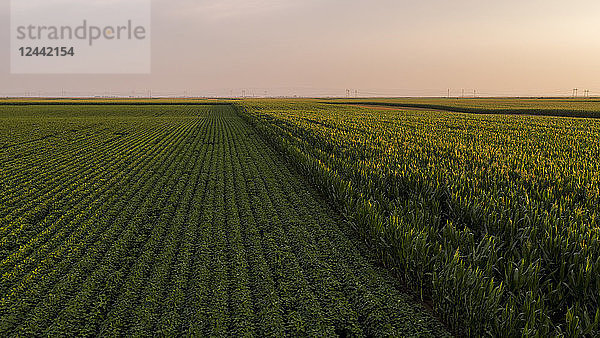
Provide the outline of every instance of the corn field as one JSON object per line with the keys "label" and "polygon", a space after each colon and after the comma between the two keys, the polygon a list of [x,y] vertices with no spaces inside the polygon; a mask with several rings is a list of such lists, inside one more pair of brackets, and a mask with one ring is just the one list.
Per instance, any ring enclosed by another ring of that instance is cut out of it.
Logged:
{"label": "corn field", "polygon": [[[237,109],[275,147],[287,155],[292,163],[335,202],[387,268],[394,271],[423,299],[432,301],[435,310],[457,334],[472,336],[596,336],[600,334],[600,227],[598,222],[600,195],[600,121],[593,119],[497,114],[484,114],[521,105],[539,115],[566,115],[581,116],[579,107],[573,112],[547,107],[556,103],[503,102],[504,108],[487,103],[469,102],[476,115],[445,111],[375,109],[345,105],[343,100],[318,101],[314,100],[248,100],[237,104]],[[400,100],[369,102],[369,104],[398,106]],[[457,109],[446,102],[441,108]]]}

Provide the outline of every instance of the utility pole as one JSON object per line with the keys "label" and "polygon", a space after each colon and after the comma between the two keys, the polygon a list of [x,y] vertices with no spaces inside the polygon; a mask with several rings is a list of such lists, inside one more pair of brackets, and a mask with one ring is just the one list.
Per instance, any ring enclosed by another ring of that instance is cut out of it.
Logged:
{"label": "utility pole", "polygon": [[465,93],[464,95],[465,91],[463,88],[461,91],[461,98],[464,98]]}
{"label": "utility pole", "polygon": [[450,98],[450,89],[447,89],[447,98]]}
{"label": "utility pole", "polygon": [[473,96],[475,99],[476,95],[476,91],[474,88],[473,92]]}

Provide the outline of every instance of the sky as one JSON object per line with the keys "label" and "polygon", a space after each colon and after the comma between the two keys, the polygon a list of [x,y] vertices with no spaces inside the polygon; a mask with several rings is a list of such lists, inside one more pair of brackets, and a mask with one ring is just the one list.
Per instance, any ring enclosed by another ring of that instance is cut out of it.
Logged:
{"label": "sky", "polygon": [[241,94],[263,96],[345,96],[347,88],[361,96],[445,96],[449,88],[452,96],[461,95],[463,88],[468,95],[488,96],[569,95],[574,87],[600,96],[600,0],[452,0],[152,0],[152,26],[151,73],[142,75],[10,75],[10,0],[0,0],[0,92],[0,96],[36,95],[51,96],[120,95],[140,95],[152,91],[153,95],[237,96]]}

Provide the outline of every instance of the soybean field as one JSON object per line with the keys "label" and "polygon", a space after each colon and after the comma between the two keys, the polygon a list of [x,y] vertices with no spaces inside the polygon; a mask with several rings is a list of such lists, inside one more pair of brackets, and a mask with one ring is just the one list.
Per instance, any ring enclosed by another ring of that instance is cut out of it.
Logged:
{"label": "soybean field", "polygon": [[[284,139],[303,131],[278,114],[265,121],[255,112],[274,107],[212,104],[127,105],[45,104],[17,105],[0,105],[0,336],[182,336],[448,336],[448,331],[398,279],[401,270],[377,264],[383,261],[359,222],[355,222],[340,200],[330,199],[325,188],[303,169],[299,159],[276,143],[265,133],[279,123],[290,128]],[[442,252],[453,251],[447,258],[439,257],[437,243],[418,208],[419,214],[399,213],[405,235],[423,258],[414,262],[425,265],[420,286],[431,290],[431,278],[444,285],[433,289],[434,293],[451,289],[449,275],[467,266],[457,266],[468,252],[453,258],[458,242],[467,241],[474,253],[523,235],[520,222],[513,232],[495,240],[481,232],[469,236],[464,229]],[[338,167],[351,175],[369,159],[349,148],[325,142],[314,148],[323,155],[339,151],[358,166]],[[538,252],[539,262],[516,254],[502,261],[507,268],[514,262],[530,269],[531,264],[545,272],[558,259]],[[452,234],[449,224],[462,224],[455,209],[437,226],[443,239]],[[566,304],[580,313],[591,306],[575,293]],[[490,292],[497,290],[498,282],[487,277],[495,271],[481,269],[481,282],[490,283]],[[522,277],[505,282],[528,286],[530,272],[525,270]],[[558,272],[540,288],[558,287]],[[307,130],[305,140],[312,142],[323,135]],[[418,266],[405,262],[406,273],[414,273]],[[579,268],[587,256],[585,252],[572,266]],[[573,217],[591,217],[589,213],[573,211]],[[457,287],[481,286],[457,280]],[[529,296],[516,293],[515,305]],[[445,263],[453,270],[433,269]],[[396,258],[403,250],[384,253]],[[441,304],[440,311],[452,308],[450,304]],[[573,231],[584,230],[583,220]],[[380,199],[392,192],[380,190]],[[564,229],[553,227],[557,237]],[[331,142],[343,140],[332,134]]]}

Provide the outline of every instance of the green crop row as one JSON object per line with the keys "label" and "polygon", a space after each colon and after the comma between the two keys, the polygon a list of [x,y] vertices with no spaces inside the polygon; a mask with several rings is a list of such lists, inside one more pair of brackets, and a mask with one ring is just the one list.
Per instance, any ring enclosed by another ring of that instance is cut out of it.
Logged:
{"label": "green crop row", "polygon": [[368,241],[388,268],[396,270],[412,288],[434,303],[435,309],[454,330],[470,336],[560,335],[587,336],[600,334],[600,227],[598,223],[600,151],[600,123],[595,120],[540,117],[522,117],[499,115],[475,115],[455,113],[377,110],[300,101],[247,101],[238,104],[239,111],[274,145],[290,156],[293,162],[333,199]]}

